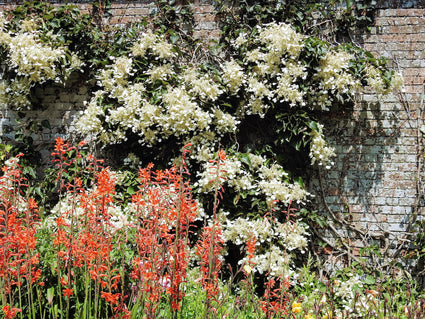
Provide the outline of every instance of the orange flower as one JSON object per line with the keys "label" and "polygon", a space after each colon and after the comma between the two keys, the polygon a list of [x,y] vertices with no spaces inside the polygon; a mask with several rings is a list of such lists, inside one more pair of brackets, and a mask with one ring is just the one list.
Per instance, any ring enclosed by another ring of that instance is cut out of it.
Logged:
{"label": "orange flower", "polygon": [[114,294],[102,291],[101,293],[101,297],[105,299],[105,301],[111,304],[112,305],[117,305],[118,303],[118,299],[119,299],[121,295],[120,293]]}
{"label": "orange flower", "polygon": [[365,292],[373,296],[374,297],[376,297],[378,295],[378,291],[374,290],[370,290],[366,289]]}
{"label": "orange flower", "polygon": [[68,284],[67,280],[66,280],[62,277],[61,276],[60,282],[62,286],[67,286]]}
{"label": "orange flower", "polygon": [[66,288],[62,290],[65,297],[71,297],[69,296],[73,295],[73,289],[69,288]]}
{"label": "orange flower", "polygon": [[224,151],[225,150],[220,149],[218,152],[218,157],[220,161],[225,161],[226,159],[226,155]]}
{"label": "orange flower", "polygon": [[255,254],[257,238],[255,236],[251,236],[251,237],[246,243],[246,249],[248,256],[249,259],[253,259]]}
{"label": "orange flower", "polygon": [[8,319],[12,319],[16,317],[17,313],[22,311],[21,309],[17,308],[12,308],[9,306],[4,306],[2,309],[3,313],[4,311],[5,317],[3,318]]}

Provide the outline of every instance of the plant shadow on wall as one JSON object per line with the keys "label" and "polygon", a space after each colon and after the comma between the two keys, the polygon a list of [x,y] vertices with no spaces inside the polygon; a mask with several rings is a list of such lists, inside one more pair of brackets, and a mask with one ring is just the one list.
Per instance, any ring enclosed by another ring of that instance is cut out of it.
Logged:
{"label": "plant shadow on wall", "polygon": [[[390,207],[388,198],[392,198],[402,185],[387,186],[388,178],[385,174],[384,165],[390,161],[400,144],[401,133],[400,106],[394,103],[394,109],[382,111],[380,102],[373,103],[361,101],[355,103],[353,112],[341,112],[329,113],[324,123],[329,128],[330,143],[336,147],[335,169],[317,171],[311,175],[311,187],[318,196],[313,199],[313,203],[322,209],[336,228],[338,235],[332,235],[328,237],[337,242],[347,239],[352,252],[360,250],[371,258],[370,262],[378,267],[389,267],[392,261],[391,256],[398,243],[396,234],[387,228],[381,219],[386,212],[381,209],[379,205]],[[341,253],[339,262],[347,262],[348,256]],[[363,247],[375,247],[373,251],[366,251]],[[377,201],[377,197],[381,200],[385,197],[385,203]],[[396,183],[391,178],[390,183]]]}

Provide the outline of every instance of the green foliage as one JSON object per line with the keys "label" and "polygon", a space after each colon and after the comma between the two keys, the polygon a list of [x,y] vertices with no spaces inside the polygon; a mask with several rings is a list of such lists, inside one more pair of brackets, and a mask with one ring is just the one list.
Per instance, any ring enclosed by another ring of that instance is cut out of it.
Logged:
{"label": "green foliage", "polygon": [[374,20],[376,1],[372,0],[335,0],[327,1],[307,0],[285,1],[274,0],[270,1],[259,1],[245,0],[243,1],[215,1],[218,20],[221,25],[223,43],[229,44],[242,30],[246,31],[254,28],[259,24],[265,24],[273,22],[283,22],[288,23],[295,27],[297,31],[306,34],[315,36],[324,37],[332,41],[338,41],[350,39],[350,35],[356,30],[370,27]]}

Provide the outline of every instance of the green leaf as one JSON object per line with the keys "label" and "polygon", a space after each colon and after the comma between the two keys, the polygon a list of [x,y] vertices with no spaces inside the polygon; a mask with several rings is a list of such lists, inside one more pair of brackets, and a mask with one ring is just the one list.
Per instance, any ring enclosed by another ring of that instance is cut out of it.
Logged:
{"label": "green leaf", "polygon": [[364,281],[367,284],[371,285],[375,284],[375,278],[373,276],[369,275],[367,275]]}
{"label": "green leaf", "polygon": [[42,121],[41,122],[42,127],[49,129],[51,129],[50,122],[46,119]]}
{"label": "green leaf", "polygon": [[50,304],[53,300],[55,290],[54,287],[51,287],[47,289],[47,299]]}
{"label": "green leaf", "polygon": [[242,163],[246,164],[249,168],[252,168],[252,166],[249,155],[247,154],[240,154],[239,159]]}
{"label": "green leaf", "polygon": [[176,34],[174,34],[170,36],[171,43],[175,44],[179,39],[179,36]]}
{"label": "green leaf", "polygon": [[33,167],[31,167],[27,166],[23,168],[23,174],[29,174],[31,177],[36,178],[36,173]]}
{"label": "green leaf", "polygon": [[310,121],[308,124],[309,128],[317,132],[319,131],[319,129],[317,124],[318,123],[314,121]]}

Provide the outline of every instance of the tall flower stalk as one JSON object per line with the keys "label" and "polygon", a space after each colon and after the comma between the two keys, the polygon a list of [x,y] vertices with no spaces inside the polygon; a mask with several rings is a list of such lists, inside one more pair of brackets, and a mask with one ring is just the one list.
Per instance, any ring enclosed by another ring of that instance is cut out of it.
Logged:
{"label": "tall flower stalk", "polygon": [[191,195],[191,188],[189,182],[183,179],[188,172],[185,162],[188,144],[183,150],[182,162],[180,166],[174,165],[171,169],[152,171],[153,164],[148,165],[147,169],[141,169],[139,173],[140,189],[133,197],[132,202],[135,209],[138,221],[136,228],[137,257],[133,261],[133,268],[132,277],[138,287],[137,304],[141,304],[145,310],[145,315],[149,318],[156,318],[158,314],[160,298],[165,295],[169,300],[171,317],[176,317],[184,294],[180,285],[185,281],[189,254],[189,229],[195,220],[197,207]]}
{"label": "tall flower stalk", "polygon": [[31,198],[26,197],[23,190],[27,186],[25,178],[22,175],[22,170],[19,164],[19,158],[24,154],[21,154],[8,160],[2,170],[3,174],[0,178],[0,291],[1,301],[4,306],[2,308],[5,318],[15,318],[19,313],[22,318],[22,310],[27,304],[29,317],[34,319],[37,315],[33,292],[33,284],[39,282],[41,272],[38,267],[39,261],[39,255],[36,251],[36,228],[39,222],[38,213],[38,207],[35,201]]}
{"label": "tall flower stalk", "polygon": [[225,178],[225,170],[223,169],[225,165],[226,155],[224,151],[220,150],[217,155],[217,159],[208,161],[213,164],[210,168],[214,177],[211,182],[215,191],[214,194],[213,213],[212,220],[208,225],[206,221],[200,239],[197,244],[196,249],[196,253],[200,259],[200,264],[202,275],[202,284],[206,294],[205,313],[204,317],[209,317],[210,314],[217,311],[214,307],[214,301],[217,301],[219,293],[219,273],[221,268],[222,262],[220,258],[221,254],[220,253],[223,247],[224,243],[221,226],[217,218],[217,211],[222,193],[223,191],[222,182]]}

